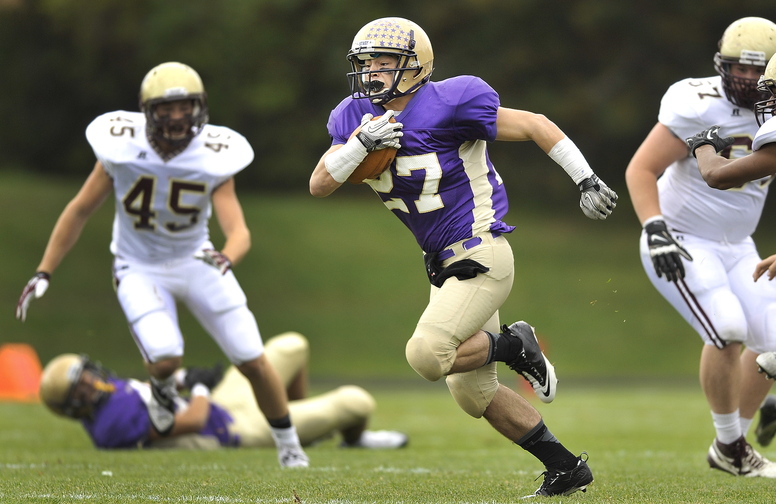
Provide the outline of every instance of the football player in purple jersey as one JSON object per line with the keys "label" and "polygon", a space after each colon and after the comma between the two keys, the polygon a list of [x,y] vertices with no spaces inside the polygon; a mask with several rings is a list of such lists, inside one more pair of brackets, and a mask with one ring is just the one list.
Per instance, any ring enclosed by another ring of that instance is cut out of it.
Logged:
{"label": "football player in purple jersey", "polygon": [[422,27],[404,18],[384,18],[370,22],[358,31],[349,52],[351,93],[330,114],[327,128],[333,143],[316,165],[310,180],[311,195],[324,198],[339,188],[373,149],[399,148],[394,164],[376,179],[365,180],[387,207],[410,229],[424,254],[432,297],[406,346],[406,359],[419,375],[432,382],[444,377],[453,396],[463,411],[476,418],[484,417],[497,431],[538,458],[545,466],[545,479],[535,495],[566,495],[586,488],[593,479],[585,454],[576,457],[549,432],[537,410],[516,392],[498,382],[496,362],[504,362],[527,379],[542,402],[553,401],[557,381],[554,369],[539,347],[533,327],[522,321],[500,327],[498,311],[511,290],[514,268],[512,250],[505,236],[515,228],[502,220],[508,211],[507,195],[502,180],[488,157],[487,141],[533,141],[568,173],[581,192],[580,208],[591,219],[605,219],[616,206],[617,195],[596,176],[577,147],[555,124],[540,114],[501,107],[497,93],[479,77],[461,76],[437,82],[430,81],[434,60],[431,44]]}
{"label": "football player in purple jersey", "polygon": [[[177,397],[175,426],[168,436],[162,437],[151,427],[147,410],[152,395],[149,383],[115,377],[84,355],[64,354],[50,360],[41,377],[40,395],[43,402],[53,413],[80,421],[96,447],[105,449],[122,448],[165,448],[208,449],[222,447],[274,447],[274,442],[269,425],[253,400],[251,386],[247,379],[232,365],[225,373],[217,366],[211,369],[193,368],[177,370],[175,378],[177,386],[190,392],[189,401]],[[308,342],[300,333],[288,332],[267,340],[265,353],[279,374],[290,399],[289,406],[302,443],[306,445],[339,433],[342,439],[341,446],[374,449],[402,448],[408,444],[408,437],[399,431],[371,431],[365,429],[375,406],[374,397],[358,386],[343,386],[315,397],[307,397]]]}

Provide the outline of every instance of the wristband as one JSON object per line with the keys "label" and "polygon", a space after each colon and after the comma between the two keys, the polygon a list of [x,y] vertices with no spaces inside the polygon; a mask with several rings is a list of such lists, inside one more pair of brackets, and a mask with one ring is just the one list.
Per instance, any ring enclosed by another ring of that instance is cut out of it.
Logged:
{"label": "wristband", "polygon": [[643,222],[642,227],[645,228],[650,224],[656,221],[663,221],[664,219],[662,215],[658,214],[651,217],[650,217]]}
{"label": "wristband", "polygon": [[190,393],[191,393],[191,398],[201,396],[209,399],[210,393],[208,387],[200,383],[196,383],[191,389]]}
{"label": "wristband", "polygon": [[548,156],[561,166],[577,185],[585,179],[595,174],[581,152],[571,139],[565,137],[556,143],[548,153]]}
{"label": "wristband", "polygon": [[344,183],[364,159],[367,154],[366,148],[357,137],[353,137],[339,149],[327,155],[324,160],[325,167],[334,180],[340,183]]}

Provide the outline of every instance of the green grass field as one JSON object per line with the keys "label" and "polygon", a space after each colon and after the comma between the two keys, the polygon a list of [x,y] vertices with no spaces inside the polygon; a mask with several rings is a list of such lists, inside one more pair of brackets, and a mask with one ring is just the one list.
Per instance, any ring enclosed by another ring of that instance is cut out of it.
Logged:
{"label": "green grass field", "polygon": [[[0,403],[0,502],[164,502],[271,503],[295,502],[294,492],[303,503],[508,503],[533,492],[539,485],[540,464],[519,448],[500,438],[484,421],[469,418],[457,408],[442,383],[424,383],[404,361],[404,345],[429,294],[420,254],[409,233],[362,187],[347,188],[344,194],[318,201],[302,192],[292,195],[240,194],[253,235],[253,251],[235,270],[265,336],[293,329],[306,334],[312,347],[311,378],[316,391],[344,383],[356,383],[371,390],[380,404],[372,427],[405,430],[412,438],[408,449],[392,452],[342,451],[333,439],[310,449],[313,465],[308,471],[280,471],[273,450],[233,450],[214,453],[150,452],[103,452],[94,450],[77,424],[54,417],[39,405]],[[620,206],[607,222],[590,222],[580,213],[572,185],[565,208],[523,208],[514,196],[509,221],[519,227],[509,239],[515,251],[517,276],[512,294],[500,312],[504,322],[524,319],[534,324],[562,382],[556,401],[550,405],[535,402],[551,429],[573,452],[587,451],[597,480],[588,492],[551,502],[700,503],[772,503],[774,482],[732,477],[708,469],[704,456],[713,437],[709,412],[696,381],[700,340],[651,287],[637,259],[638,225],[625,195],[624,184],[611,184],[622,196]],[[18,323],[11,315],[20,291],[34,271],[57,215],[81,184],[77,181],[35,177],[8,170],[0,174],[0,342],[33,344],[44,363],[61,352],[85,352],[122,375],[143,376],[142,366],[111,288],[109,242],[113,202],[108,202],[89,223],[78,244],[55,275],[46,296],[32,305],[26,324]],[[222,358],[219,350],[184,311],[181,320],[187,343],[186,364],[207,365]],[[757,237],[762,254],[776,252],[776,235],[769,229]],[[504,372],[504,382],[518,386],[513,374]],[[776,460],[776,447],[762,452]]]}
{"label": "green grass field", "polygon": [[[395,451],[342,450],[333,438],[308,449],[313,465],[307,470],[282,470],[278,466],[274,449],[234,449],[215,452],[149,451],[100,451],[93,449],[77,423],[52,416],[39,405],[0,403],[0,503],[144,503],[148,502],[223,503],[294,503],[294,492],[304,504],[397,503],[406,504],[507,504],[533,492],[540,483],[540,464],[527,453],[497,435],[483,420],[473,420],[457,409],[443,385],[421,385],[410,388],[379,388],[372,390],[379,403],[372,427],[405,430],[411,437],[409,447]],[[614,503],[773,503],[773,480],[738,478],[708,468],[704,456],[714,435],[701,393],[695,386],[647,386],[565,387],[562,378],[556,401],[547,406],[533,399],[551,430],[574,452],[587,451],[595,480],[586,493],[562,498],[541,499],[547,502]],[[776,460],[776,447],[761,452]]]}

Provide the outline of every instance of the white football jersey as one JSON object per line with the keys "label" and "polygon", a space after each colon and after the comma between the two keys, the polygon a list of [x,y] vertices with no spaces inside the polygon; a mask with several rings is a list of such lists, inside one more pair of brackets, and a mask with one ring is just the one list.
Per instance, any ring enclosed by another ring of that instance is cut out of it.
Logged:
{"label": "white football jersey", "polygon": [[208,221],[212,211],[211,196],[215,189],[251,163],[254,156],[253,149],[243,136],[229,128],[207,124],[182,152],[166,162],[153,150],[146,137],[146,117],[140,112],[116,111],[98,116],[86,129],[86,136],[97,158],[113,181],[115,196],[115,213],[110,251],[115,255],[140,261],[156,263],[193,255],[201,245],[209,240]]}
{"label": "white football jersey", "polygon": [[[701,176],[695,159],[689,152],[687,157],[669,166],[658,182],[659,195],[662,214],[670,228],[707,239],[722,242],[738,242],[748,237],[755,231],[762,211],[771,177],[767,177],[724,191],[710,188]],[[735,137],[735,143],[721,154],[732,159],[742,157],[752,152],[752,143],[758,128],[753,111],[737,107],[725,97],[720,76],[706,78],[682,80],[672,85],[662,98],[658,120],[682,140],[715,125],[721,125],[720,137]]]}
{"label": "white football jersey", "polygon": [[758,130],[753,143],[753,150],[758,150],[765,145],[771,143],[776,143],[776,115],[765,122],[759,130]]}

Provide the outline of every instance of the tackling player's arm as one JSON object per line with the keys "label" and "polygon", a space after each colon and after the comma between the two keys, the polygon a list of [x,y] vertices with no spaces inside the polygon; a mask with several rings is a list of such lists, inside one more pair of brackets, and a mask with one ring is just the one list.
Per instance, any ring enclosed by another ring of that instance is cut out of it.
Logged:
{"label": "tackling player's arm", "polygon": [[233,264],[239,263],[245,256],[251,248],[251,236],[245,220],[244,214],[236,193],[234,179],[231,178],[213,191],[212,200],[213,208],[225,238],[225,244],[220,252]]}
{"label": "tackling player's arm", "polygon": [[776,174],[776,143],[769,143],[749,155],[734,159],[727,159],[717,155],[714,147],[710,144],[702,145],[695,149],[695,153],[701,175],[710,187],[721,189],[727,189],[739,186],[747,182]]}

